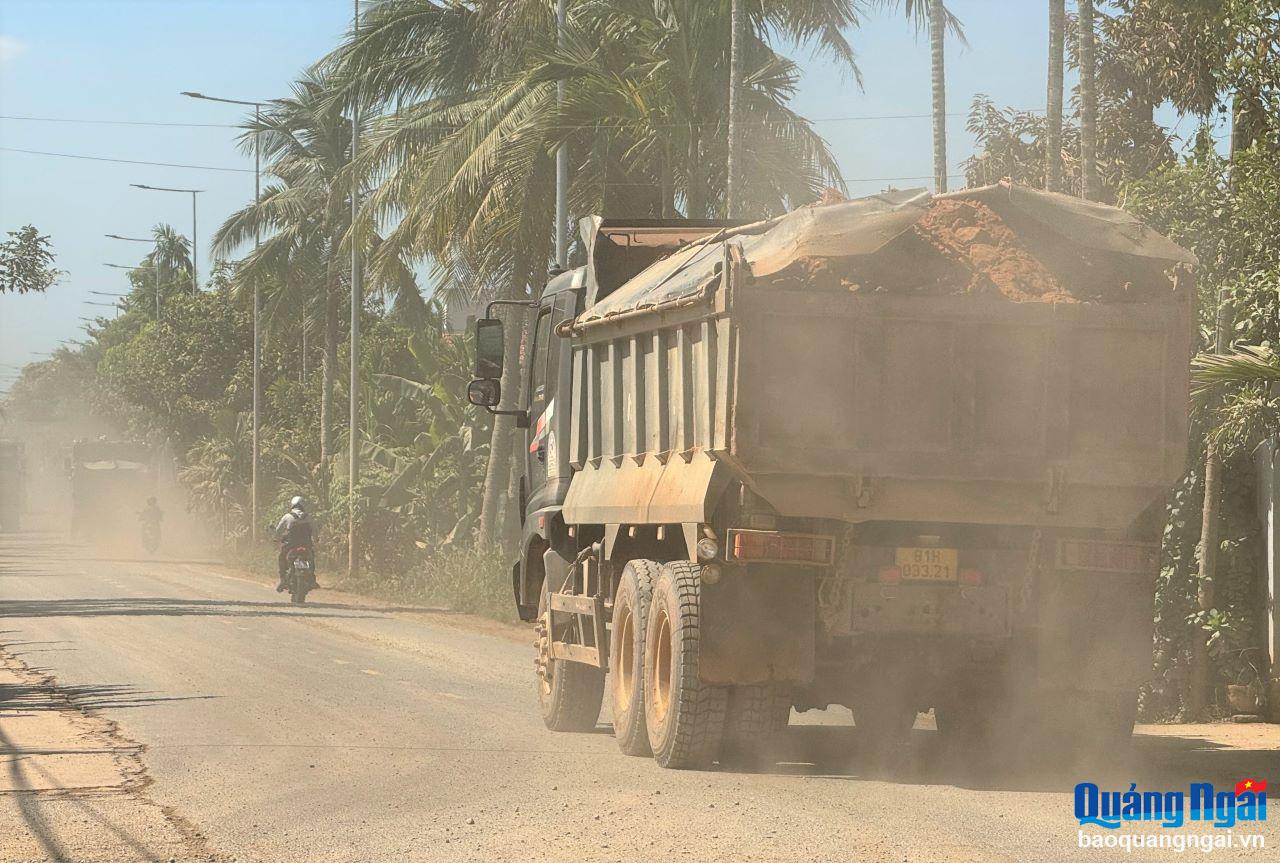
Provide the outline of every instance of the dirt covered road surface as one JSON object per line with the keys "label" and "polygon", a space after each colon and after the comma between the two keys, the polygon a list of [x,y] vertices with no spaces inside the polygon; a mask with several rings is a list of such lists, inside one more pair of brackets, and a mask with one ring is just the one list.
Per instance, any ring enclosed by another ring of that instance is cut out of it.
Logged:
{"label": "dirt covered road surface", "polygon": [[1104,790],[1186,790],[1191,782],[1213,782],[1220,791],[1247,777],[1280,781],[1280,732],[1275,725],[1141,727],[1130,751],[1104,767],[1018,769],[955,758],[943,751],[928,715],[919,717],[910,750],[891,765],[872,765],[858,753],[858,734],[844,710],[796,715],[775,759],[749,769],[678,773],[618,752],[605,713],[594,734],[550,734],[537,716],[529,631],[321,591],[304,607],[293,607],[268,586],[219,567],[198,564],[96,560],[47,536],[21,535],[0,538],[0,861],[435,861],[545,861],[687,860],[708,861],[1018,861],[1195,859],[1200,850],[1080,848],[1081,836],[1227,836],[1234,847],[1213,849],[1208,860],[1272,860],[1280,843],[1275,819],[1220,829],[1201,823],[1170,830],[1154,823],[1082,828],[1073,814],[1073,785],[1090,780]]}

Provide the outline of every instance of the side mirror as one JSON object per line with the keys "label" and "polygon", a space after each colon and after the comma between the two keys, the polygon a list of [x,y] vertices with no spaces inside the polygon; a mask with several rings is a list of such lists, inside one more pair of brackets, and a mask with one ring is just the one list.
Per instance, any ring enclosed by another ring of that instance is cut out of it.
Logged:
{"label": "side mirror", "polygon": [[474,405],[489,408],[496,407],[501,401],[501,385],[499,380],[490,378],[482,378],[470,382],[467,389],[467,397],[469,402]]}
{"label": "side mirror", "polygon": [[504,364],[505,344],[503,322],[495,318],[484,318],[476,321],[475,327],[476,337],[476,351],[474,371],[476,377],[483,380],[501,378]]}

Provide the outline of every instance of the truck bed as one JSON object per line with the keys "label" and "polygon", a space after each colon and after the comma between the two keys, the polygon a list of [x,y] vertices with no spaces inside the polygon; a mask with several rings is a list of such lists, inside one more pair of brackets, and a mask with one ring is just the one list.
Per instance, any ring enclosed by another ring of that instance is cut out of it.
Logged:
{"label": "truck bed", "polygon": [[845,520],[898,519],[1114,527],[1126,525],[1181,474],[1186,449],[1187,374],[1192,335],[1189,302],[1090,304],[1015,303],[964,296],[845,295],[761,288],[739,292],[733,310],[739,334],[731,456],[748,472],[765,498],[787,514],[841,518]]}

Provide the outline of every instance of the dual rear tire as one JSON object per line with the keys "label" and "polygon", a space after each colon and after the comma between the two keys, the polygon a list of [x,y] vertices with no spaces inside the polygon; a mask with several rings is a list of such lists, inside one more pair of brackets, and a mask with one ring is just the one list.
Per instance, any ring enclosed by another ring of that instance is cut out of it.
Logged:
{"label": "dual rear tire", "polygon": [[647,626],[654,586],[661,574],[662,565],[650,560],[634,560],[627,563],[623,571],[614,603],[609,666],[612,672],[612,709],[614,732],[620,748],[626,755],[643,756],[651,754],[645,710],[644,685]]}
{"label": "dual rear tire", "polygon": [[646,646],[644,660],[644,708],[650,748],[657,763],[664,768],[684,769],[707,767],[719,757],[722,743],[729,697],[729,687],[709,685],[699,679],[701,640],[701,566],[691,562],[675,561],[664,565],[654,586],[646,629]]}
{"label": "dual rear tire", "polygon": [[[622,751],[629,755],[650,755],[665,769],[703,769],[724,758],[746,759],[755,755],[761,746],[786,728],[791,706],[791,688],[781,684],[719,686],[703,683],[699,674],[702,640],[702,566],[685,560],[662,564],[649,560],[634,560],[626,563],[614,602],[609,666],[612,672],[610,692],[615,736]],[[548,639],[571,639],[574,633],[547,630],[548,589],[544,586],[539,627],[539,695],[545,725],[555,731],[584,731],[593,728],[598,718],[605,687],[604,671],[586,664],[548,659]]]}

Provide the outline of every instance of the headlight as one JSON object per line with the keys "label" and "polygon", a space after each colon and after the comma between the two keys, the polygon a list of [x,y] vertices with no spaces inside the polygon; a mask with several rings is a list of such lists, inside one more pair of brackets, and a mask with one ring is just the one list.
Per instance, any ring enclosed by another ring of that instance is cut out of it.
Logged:
{"label": "headlight", "polygon": [[718,543],[713,538],[705,537],[696,542],[696,549],[697,557],[701,560],[710,560],[716,558],[719,553]]}

